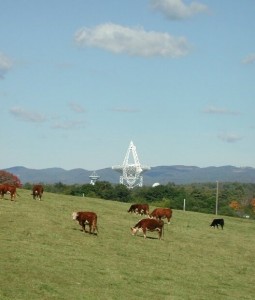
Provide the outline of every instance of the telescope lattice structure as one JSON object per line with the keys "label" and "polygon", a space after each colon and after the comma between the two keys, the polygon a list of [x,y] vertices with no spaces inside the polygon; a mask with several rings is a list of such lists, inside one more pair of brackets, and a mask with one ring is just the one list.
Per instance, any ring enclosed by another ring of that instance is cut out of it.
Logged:
{"label": "telescope lattice structure", "polygon": [[89,176],[90,180],[90,184],[93,185],[95,185],[96,181],[101,177],[98,175],[97,175],[96,171],[93,171],[91,175]]}
{"label": "telescope lattice structure", "polygon": [[[150,169],[150,167],[149,166],[145,166],[140,164],[136,150],[136,148],[132,141],[131,141],[122,165],[113,166],[112,169],[122,173],[120,177],[120,184],[124,184],[125,185],[130,189],[135,188],[133,187],[138,186],[142,187],[143,185],[143,178],[142,173],[145,171]],[[132,156],[132,161],[131,159]]]}

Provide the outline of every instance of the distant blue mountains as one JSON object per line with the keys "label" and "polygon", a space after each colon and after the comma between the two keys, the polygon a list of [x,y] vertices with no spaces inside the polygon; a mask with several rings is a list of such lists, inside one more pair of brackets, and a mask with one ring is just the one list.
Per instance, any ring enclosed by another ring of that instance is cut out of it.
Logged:
{"label": "distant blue mountains", "polygon": [[[149,186],[155,183],[166,184],[170,182],[177,184],[204,183],[207,182],[217,182],[215,181],[226,182],[255,183],[255,168],[249,167],[222,166],[218,167],[211,166],[202,168],[194,166],[174,165],[172,166],[161,166],[153,167],[149,170],[143,173],[143,181],[144,185]],[[89,177],[92,173],[92,171],[79,168],[70,170],[66,170],[61,168],[31,169],[21,166],[6,168],[5,170],[19,177],[22,183],[22,184],[29,183],[39,183],[52,184],[60,182],[64,184],[85,184],[91,182]],[[109,168],[100,169],[95,171],[100,177],[99,181],[107,181],[115,184],[119,183],[120,173]]]}

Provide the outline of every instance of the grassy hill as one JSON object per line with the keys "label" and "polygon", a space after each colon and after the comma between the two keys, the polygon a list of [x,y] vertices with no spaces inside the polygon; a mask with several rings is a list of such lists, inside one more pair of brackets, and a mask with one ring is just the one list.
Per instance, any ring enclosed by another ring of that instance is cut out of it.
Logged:
{"label": "grassy hill", "polygon": [[[139,216],[127,214],[128,204],[96,199],[67,196],[45,193],[41,202],[33,200],[30,191],[19,190],[20,197],[15,202],[11,202],[8,196],[0,201],[0,300],[43,299],[133,299],[168,299],[172,300],[199,299],[254,299],[254,276],[255,222],[250,220],[225,217],[225,230],[210,229],[209,224],[215,216],[174,210],[171,225],[165,225],[163,241],[158,240],[155,232],[149,233],[146,240],[139,234],[133,237],[130,233],[130,227],[136,223]],[[78,224],[71,217],[71,212],[80,210],[92,210],[98,213],[99,236],[94,236],[81,232]]]}

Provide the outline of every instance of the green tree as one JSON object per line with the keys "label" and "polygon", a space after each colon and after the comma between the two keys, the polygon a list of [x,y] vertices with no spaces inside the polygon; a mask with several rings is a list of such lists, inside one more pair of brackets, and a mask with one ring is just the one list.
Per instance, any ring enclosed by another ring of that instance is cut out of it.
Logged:
{"label": "green tree", "polygon": [[95,189],[96,193],[100,198],[108,200],[113,199],[114,193],[114,189],[112,185],[109,182],[105,181],[97,181],[95,184]]}
{"label": "green tree", "polygon": [[125,185],[121,184],[117,184],[114,189],[114,200],[116,200],[122,202],[129,202],[131,198],[131,193],[130,189],[128,189]]}

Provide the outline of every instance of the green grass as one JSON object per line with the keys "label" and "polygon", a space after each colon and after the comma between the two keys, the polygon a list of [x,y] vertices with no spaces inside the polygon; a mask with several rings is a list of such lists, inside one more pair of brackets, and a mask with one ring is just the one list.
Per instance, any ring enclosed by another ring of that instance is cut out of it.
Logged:
{"label": "green grass", "polygon": [[[208,226],[214,216],[204,214],[174,210],[171,225],[165,224],[163,240],[158,240],[156,232],[149,233],[146,241],[141,234],[132,237],[129,229],[139,220],[139,216],[127,214],[130,204],[89,198],[76,197],[45,193],[42,201],[33,200],[30,191],[19,190],[20,197],[15,202],[11,202],[8,197],[0,201],[0,300],[15,299],[108,299],[169,299],[174,300],[197,299],[254,299],[254,279],[255,261],[254,257],[255,241],[255,222],[250,220],[225,217],[225,229],[212,229]],[[79,225],[71,217],[72,211],[91,210],[98,214],[99,235],[95,236],[83,233]]]}

